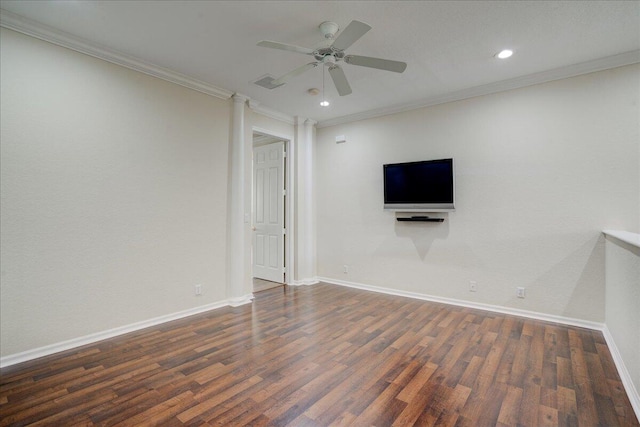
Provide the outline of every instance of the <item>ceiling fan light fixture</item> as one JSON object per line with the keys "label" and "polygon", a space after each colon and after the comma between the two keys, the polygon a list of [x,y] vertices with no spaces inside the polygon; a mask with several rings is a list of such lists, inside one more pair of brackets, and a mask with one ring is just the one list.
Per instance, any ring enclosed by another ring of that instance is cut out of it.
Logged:
{"label": "ceiling fan light fixture", "polygon": [[509,49],[504,49],[495,55],[496,58],[501,59],[506,59],[512,56],[513,55],[513,51]]}

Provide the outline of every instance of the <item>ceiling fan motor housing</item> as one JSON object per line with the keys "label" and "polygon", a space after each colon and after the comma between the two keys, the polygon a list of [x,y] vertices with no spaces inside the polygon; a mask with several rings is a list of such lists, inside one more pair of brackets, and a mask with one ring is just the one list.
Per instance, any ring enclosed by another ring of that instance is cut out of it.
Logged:
{"label": "ceiling fan motor housing", "polygon": [[329,48],[324,48],[316,50],[313,54],[315,59],[318,61],[325,62],[331,61],[332,62],[343,59],[344,55],[345,57],[344,51],[336,49],[332,47],[327,47]]}

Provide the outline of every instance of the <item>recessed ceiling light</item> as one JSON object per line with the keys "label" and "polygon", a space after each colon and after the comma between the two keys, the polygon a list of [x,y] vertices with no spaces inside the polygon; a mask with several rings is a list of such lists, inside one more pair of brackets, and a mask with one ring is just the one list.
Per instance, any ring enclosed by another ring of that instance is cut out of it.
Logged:
{"label": "recessed ceiling light", "polygon": [[505,59],[510,57],[513,55],[513,51],[508,49],[505,49],[496,54],[495,57],[501,59]]}
{"label": "recessed ceiling light", "polygon": [[320,104],[322,107],[326,107],[330,105],[330,103],[328,101],[324,100],[320,102]]}

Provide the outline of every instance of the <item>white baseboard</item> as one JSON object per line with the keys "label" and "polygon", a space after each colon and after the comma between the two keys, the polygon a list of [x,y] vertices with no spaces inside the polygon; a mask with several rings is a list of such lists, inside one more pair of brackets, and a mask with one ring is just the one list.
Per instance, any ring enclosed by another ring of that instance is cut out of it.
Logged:
{"label": "white baseboard", "polygon": [[386,294],[411,298],[441,303],[499,313],[558,323],[573,326],[602,331],[604,327],[603,323],[594,322],[590,321],[524,310],[507,307],[467,301],[412,292],[380,287],[358,283],[323,277],[319,277],[320,281],[332,284]]}
{"label": "white baseboard", "polygon": [[6,356],[0,358],[0,368],[6,367],[71,349],[139,330],[171,321],[212,310],[226,306],[237,306],[251,302],[254,295],[250,294],[245,296],[221,301],[170,314],[99,332],[57,343]]}
{"label": "white baseboard", "polygon": [[311,277],[313,278],[309,278],[300,280],[295,280],[288,284],[291,286],[304,286],[313,285],[319,283],[320,281],[318,277]]}
{"label": "white baseboard", "polygon": [[640,395],[637,390],[623,360],[618,348],[611,333],[606,325],[605,325],[602,331],[607,344],[628,397],[638,419],[640,419]]}
{"label": "white baseboard", "polygon": [[251,303],[255,296],[251,293],[240,297],[232,298],[231,298],[227,300],[229,305],[233,307],[237,307],[246,304]]}

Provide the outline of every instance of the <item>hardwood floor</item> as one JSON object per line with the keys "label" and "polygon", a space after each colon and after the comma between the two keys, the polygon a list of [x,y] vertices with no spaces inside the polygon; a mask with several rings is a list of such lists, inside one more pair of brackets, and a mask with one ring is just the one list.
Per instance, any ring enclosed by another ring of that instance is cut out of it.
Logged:
{"label": "hardwood floor", "polygon": [[259,292],[277,287],[281,287],[284,286],[283,283],[279,283],[265,280],[257,278],[253,278],[253,292]]}
{"label": "hardwood floor", "polygon": [[444,426],[639,426],[600,332],[463,308],[322,284],[308,287],[281,287],[258,293],[253,304],[234,308],[228,307],[140,331],[67,352],[3,369],[0,373],[0,425],[113,425],[324,426],[328,425],[379,426],[439,425]]}

